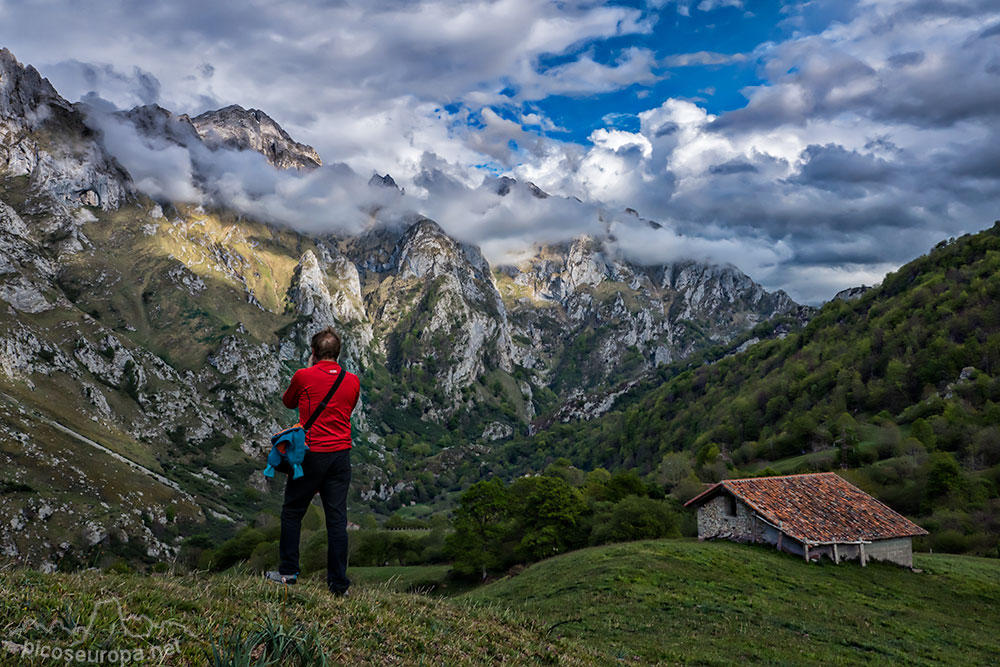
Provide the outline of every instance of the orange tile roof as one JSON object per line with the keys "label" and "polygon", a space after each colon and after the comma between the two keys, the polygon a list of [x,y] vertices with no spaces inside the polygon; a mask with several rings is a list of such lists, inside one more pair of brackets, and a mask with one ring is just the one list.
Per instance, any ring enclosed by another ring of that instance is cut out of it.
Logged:
{"label": "orange tile roof", "polygon": [[699,505],[725,489],[789,536],[804,542],[846,542],[926,535],[928,532],[833,472],[782,476],[724,480],[687,502],[685,506]]}

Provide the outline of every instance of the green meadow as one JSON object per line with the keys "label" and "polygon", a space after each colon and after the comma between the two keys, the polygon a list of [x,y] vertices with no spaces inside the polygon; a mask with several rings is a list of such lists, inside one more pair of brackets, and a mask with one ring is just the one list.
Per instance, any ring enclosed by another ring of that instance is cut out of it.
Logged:
{"label": "green meadow", "polygon": [[[446,566],[351,568],[355,584],[347,600],[329,596],[319,576],[285,589],[238,568],[220,574],[148,575],[85,571],[61,574],[8,570],[0,581],[0,626],[3,630],[0,664],[50,665],[54,659],[37,654],[41,646],[96,652],[172,647],[171,654],[143,664],[231,666],[355,664],[733,664],[738,662],[780,664],[996,664],[1000,658],[1000,561],[968,556],[916,554],[916,572],[888,565],[811,564],[763,547],[681,539],[636,542],[583,549],[542,561],[518,573],[469,590],[451,580]],[[14,653],[30,642],[34,655]]]}
{"label": "green meadow", "polygon": [[759,546],[688,540],[659,540],[614,545],[577,551],[533,565],[516,577],[504,579],[468,594],[467,599],[513,607],[547,623],[551,633],[598,651],[609,660],[709,664],[760,662],[787,664],[988,664],[1000,661],[1000,561],[966,556],[915,554],[916,572],[885,564],[806,564],[800,559]]}

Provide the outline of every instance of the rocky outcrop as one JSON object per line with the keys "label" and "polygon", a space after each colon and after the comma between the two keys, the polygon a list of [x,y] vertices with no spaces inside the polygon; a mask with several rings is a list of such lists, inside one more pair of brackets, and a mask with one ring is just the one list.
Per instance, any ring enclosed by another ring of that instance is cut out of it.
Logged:
{"label": "rocky outcrop", "polygon": [[320,156],[312,147],[295,141],[272,119],[265,112],[255,109],[245,109],[236,104],[218,110],[206,112],[195,117],[191,121],[204,142],[211,148],[229,148],[237,150],[252,150],[263,154],[272,165],[280,169],[313,169],[323,165]]}
{"label": "rocky outcrop", "polygon": [[370,178],[368,183],[369,187],[387,188],[397,191],[401,196],[405,192],[403,188],[400,188],[390,174],[380,175],[378,173],[374,173]]}
{"label": "rocky outcrop", "polygon": [[175,115],[170,111],[154,104],[135,107],[126,112],[116,112],[119,118],[132,124],[141,135],[148,138],[153,138],[166,141],[175,145],[188,147],[202,142],[200,134],[188,116],[184,115]]}
{"label": "rocky outcrop", "polygon": [[539,188],[533,183],[529,181],[522,184],[515,179],[506,176],[502,176],[497,178],[487,180],[484,184],[485,187],[501,196],[506,196],[516,188],[524,188],[534,197],[540,199],[547,199],[550,195]]}
{"label": "rocky outcrop", "polygon": [[307,358],[312,334],[325,327],[332,326],[341,332],[343,346],[341,360],[350,370],[356,370],[369,360],[374,336],[371,322],[365,309],[357,267],[332,246],[319,245],[316,253],[308,249],[300,258],[287,293],[288,305],[298,316],[298,323],[289,337],[282,342],[281,355],[282,359],[292,359],[299,353]]}
{"label": "rocky outcrop", "polygon": [[838,292],[833,298],[833,300],[837,300],[850,301],[858,299],[871,290],[874,287],[863,285],[859,286],[847,288]]}
{"label": "rocky outcrop", "polygon": [[[488,264],[477,248],[456,242],[435,223],[427,219],[418,219],[408,226],[394,229],[382,228],[345,242],[345,251],[356,263],[360,271],[367,309],[376,325],[376,337],[392,368],[399,370],[429,369],[434,378],[434,387],[453,399],[465,388],[478,381],[490,370],[512,371],[511,342],[505,307],[493,281]],[[430,409],[432,414],[442,416],[453,413],[461,405],[449,402]]]}
{"label": "rocky outcrop", "polygon": [[481,438],[486,441],[494,441],[507,439],[513,436],[515,430],[510,425],[500,422],[489,422],[484,429]]}
{"label": "rocky outcrop", "polygon": [[23,67],[7,49],[0,49],[0,175],[6,178],[27,176],[32,190],[48,195],[56,205],[72,208],[80,206],[98,207],[105,210],[115,209],[134,194],[129,176],[105,150],[94,131],[86,125],[83,113],[75,106],[60,97],[48,81],[31,66]]}
{"label": "rocky outcrop", "polygon": [[207,360],[221,375],[228,388],[223,391],[231,391],[242,399],[256,404],[261,409],[284,389],[281,383],[284,375],[277,355],[272,347],[265,344],[255,344],[241,336],[228,336]]}

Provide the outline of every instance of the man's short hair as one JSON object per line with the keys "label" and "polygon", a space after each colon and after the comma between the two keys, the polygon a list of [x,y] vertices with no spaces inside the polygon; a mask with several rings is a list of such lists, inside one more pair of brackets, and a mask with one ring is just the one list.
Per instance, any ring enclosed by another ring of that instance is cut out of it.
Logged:
{"label": "man's short hair", "polygon": [[339,357],[341,349],[341,340],[339,336],[332,327],[327,327],[314,335],[311,340],[311,345],[313,353],[318,360],[329,360],[336,361]]}

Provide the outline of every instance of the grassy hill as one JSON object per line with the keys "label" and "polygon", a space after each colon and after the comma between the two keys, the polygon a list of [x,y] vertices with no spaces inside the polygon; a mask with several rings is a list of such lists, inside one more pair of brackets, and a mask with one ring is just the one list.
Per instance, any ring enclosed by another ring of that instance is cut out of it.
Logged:
{"label": "grassy hill", "polygon": [[[889,565],[813,564],[758,546],[661,539],[585,549],[537,563],[518,574],[453,597],[410,593],[444,577],[443,568],[361,568],[350,571],[356,583],[348,599],[331,598],[319,577],[286,590],[243,572],[178,576],[122,574],[83,571],[65,575],[9,570],[0,580],[0,664],[52,665],[52,650],[132,651],[132,664],[195,665],[301,665],[340,664],[613,664],[766,662],[780,664],[990,664],[1000,655],[995,619],[1000,617],[1000,562],[968,556],[916,554],[917,573]],[[172,654],[161,661],[152,659],[153,651],[172,646]],[[14,650],[31,643],[33,656],[15,655]],[[48,646],[49,658],[38,652]]]}
{"label": "grassy hill", "polygon": [[659,540],[579,550],[531,566],[518,576],[507,578],[464,595],[462,599],[513,608],[543,622],[551,637],[562,637],[600,651],[606,659],[648,662],[715,664],[737,664],[742,661],[787,664],[990,664],[1000,656],[1000,639],[996,632],[996,619],[1000,617],[1000,561],[964,556],[915,554],[916,573],[889,565],[813,564],[761,547],[721,542],[701,543],[691,540]]}
{"label": "grassy hill", "polygon": [[[408,664],[592,664],[600,660],[592,650],[546,635],[544,623],[491,605],[465,604],[422,595],[392,592],[389,586],[362,584],[353,588],[348,599],[334,599],[320,581],[308,581],[287,589],[244,574],[184,576],[146,576],[85,571],[72,574],[6,573],[0,580],[0,624],[3,628],[0,664],[34,665],[69,664],[63,651],[131,651],[129,664],[249,666],[347,664],[369,665]],[[15,655],[16,645],[35,647],[33,656]],[[155,651],[172,651],[161,663]],[[40,655],[42,646],[48,647],[49,657]]]}

